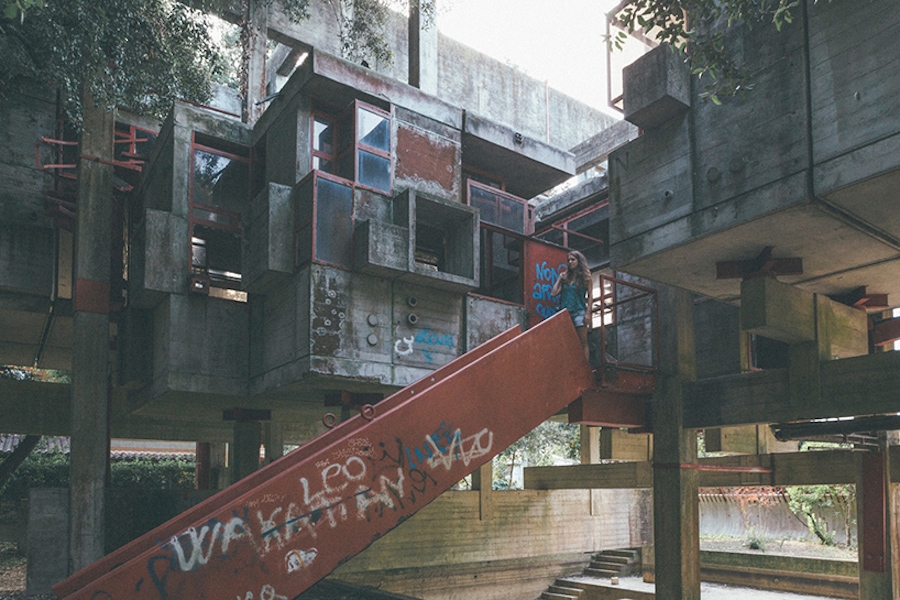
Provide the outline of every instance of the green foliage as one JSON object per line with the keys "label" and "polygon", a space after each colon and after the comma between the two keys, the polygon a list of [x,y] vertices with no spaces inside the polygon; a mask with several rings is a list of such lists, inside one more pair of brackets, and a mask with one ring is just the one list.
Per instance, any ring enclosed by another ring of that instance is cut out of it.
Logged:
{"label": "green foliage", "polygon": [[157,460],[123,460],[113,462],[110,467],[111,484],[113,488],[127,489],[131,488],[168,490],[169,489],[193,489],[195,463],[191,460],[173,458]]}
{"label": "green foliage", "polygon": [[71,372],[62,370],[48,369],[42,369],[24,366],[6,365],[0,365],[0,379],[9,379],[21,381],[36,381],[56,383],[71,383]]}
{"label": "green foliage", "polygon": [[813,485],[811,486],[795,486],[787,487],[785,491],[788,499],[789,508],[796,517],[806,524],[810,531],[824,544],[830,546],[835,544],[835,532],[829,529],[828,524],[822,513],[827,509],[836,509],[843,515],[846,539],[851,540],[852,527],[855,523],[854,515],[856,491],[854,485]]}
{"label": "green foliage", "polygon": [[[0,501],[17,501],[27,497],[29,488],[68,487],[69,456],[61,453],[32,453],[12,474],[6,484],[0,490]],[[3,460],[9,455],[2,455]]]}
{"label": "green foliage", "polygon": [[745,532],[743,540],[743,545],[750,549],[765,552],[767,543],[771,540],[758,531],[754,527],[750,527]]}
{"label": "green foliage", "polygon": [[160,116],[166,113],[175,97],[204,102],[209,97],[211,77],[221,68],[204,15],[175,0],[67,0],[49,2],[40,10],[29,11],[22,19],[5,21],[0,28],[0,90],[16,89],[34,82],[51,88],[58,85],[70,116],[76,122],[80,122],[82,95],[85,87],[89,88],[98,105],[105,107],[122,106]]}
{"label": "green foliage", "polygon": [[4,10],[3,14],[6,19],[14,19],[16,18],[23,19],[27,10],[33,7],[42,8],[44,5],[44,0],[4,0]]}
{"label": "green foliage", "polygon": [[800,4],[799,0],[631,0],[616,16],[615,24],[622,30],[608,41],[621,49],[628,34],[641,30],[661,43],[666,43],[690,59],[693,73],[708,82],[702,95],[716,104],[721,104],[721,97],[735,94],[752,88],[745,65],[735,61],[734,56],[727,52],[726,38],[731,29],[740,26],[752,27],[770,25],[779,31],[793,22]]}
{"label": "green foliage", "polygon": [[559,458],[576,459],[580,454],[580,428],[576,425],[546,421],[514,443],[498,455],[494,462],[494,477],[493,488],[499,490],[514,489],[515,485],[513,478],[515,468],[524,464],[531,466],[552,466]]}

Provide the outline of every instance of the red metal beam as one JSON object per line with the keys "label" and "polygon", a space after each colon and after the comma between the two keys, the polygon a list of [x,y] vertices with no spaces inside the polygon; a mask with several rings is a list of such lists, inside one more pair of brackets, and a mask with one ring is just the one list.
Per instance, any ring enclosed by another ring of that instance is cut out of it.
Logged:
{"label": "red metal beam", "polygon": [[861,500],[863,504],[863,522],[859,524],[861,531],[859,535],[863,558],[860,566],[863,571],[883,574],[886,570],[887,536],[887,518],[886,514],[887,482],[885,464],[885,455],[882,451],[863,454],[862,461],[862,481]]}
{"label": "red metal beam", "polygon": [[[163,539],[173,536],[206,514],[219,508],[285,470],[295,463],[305,459],[342,436],[348,435],[360,428],[366,422],[360,415],[356,415],[300,447],[232,485],[92,564],[54,586],[54,591],[61,597],[68,596],[95,579],[137,556]],[[438,369],[430,375],[415,382],[409,386],[387,398],[377,405],[378,410],[384,411],[394,407],[467,365],[512,339],[522,331],[515,326]]]}
{"label": "red metal beam", "polygon": [[880,346],[890,344],[900,339],[900,318],[892,318],[876,323],[872,329],[872,340],[875,345]]}
{"label": "red metal beam", "polygon": [[433,375],[394,395],[394,402],[378,404],[373,420],[353,417],[353,426],[335,428],[298,460],[291,454],[271,465],[282,464],[281,470],[266,469],[250,476],[255,485],[239,483],[242,493],[192,512],[194,518],[171,534],[143,540],[152,544],[118,568],[106,561],[112,571],[96,579],[80,574],[79,586],[63,581],[54,591],[70,590],[67,600],[97,598],[138,600],[163,598],[264,597],[294,597],[384,534],[550,416],[559,411],[591,385],[593,378],[568,314],[561,314],[449,371],[442,379]]}

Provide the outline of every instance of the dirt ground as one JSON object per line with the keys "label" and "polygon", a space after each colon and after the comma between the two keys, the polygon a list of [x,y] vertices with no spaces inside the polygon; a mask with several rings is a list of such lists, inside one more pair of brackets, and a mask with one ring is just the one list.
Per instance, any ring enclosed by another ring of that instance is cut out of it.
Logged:
{"label": "dirt ground", "polygon": [[787,540],[781,541],[771,540],[764,543],[763,550],[754,550],[746,547],[743,540],[737,538],[701,537],[700,542],[701,550],[728,552],[740,552],[761,554],[780,555],[809,558],[844,560],[857,560],[857,549],[844,546],[826,546],[822,544]]}

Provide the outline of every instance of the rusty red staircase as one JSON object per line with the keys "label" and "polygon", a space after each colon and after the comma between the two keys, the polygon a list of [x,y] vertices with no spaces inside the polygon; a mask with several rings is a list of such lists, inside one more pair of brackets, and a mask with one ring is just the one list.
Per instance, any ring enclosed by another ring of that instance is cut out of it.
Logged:
{"label": "rusty red staircase", "polygon": [[194,600],[235,597],[282,599],[294,598],[552,415],[556,414],[593,385],[592,374],[568,314],[559,314],[521,334],[512,329],[377,404],[374,411],[356,416],[56,585],[54,591],[65,600],[136,600],[147,599]]}

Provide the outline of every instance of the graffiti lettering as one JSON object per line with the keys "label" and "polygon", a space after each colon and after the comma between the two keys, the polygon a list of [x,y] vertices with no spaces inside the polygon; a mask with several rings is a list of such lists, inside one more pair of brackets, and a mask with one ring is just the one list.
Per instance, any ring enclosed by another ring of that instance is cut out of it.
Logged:
{"label": "graffiti lettering", "polygon": [[[179,567],[183,571],[192,571],[207,563],[214,551],[216,543],[220,543],[220,550],[222,554],[227,554],[230,543],[245,536],[247,532],[242,517],[235,516],[226,524],[216,521],[212,527],[208,524],[201,527],[199,533],[193,526],[180,536],[173,536],[170,541],[175,552]],[[190,558],[186,556],[182,542],[183,537],[190,545]],[[210,534],[206,550],[204,553],[204,544],[208,534]]]}
{"label": "graffiti lettering", "polygon": [[451,349],[455,348],[454,336],[451,334],[442,334],[431,332],[427,325],[424,329],[420,329],[415,333],[414,340],[415,342],[429,346],[445,346]]}
{"label": "graffiti lettering", "polygon": [[310,566],[315,560],[318,554],[317,548],[311,548],[305,551],[301,550],[291,550],[285,557],[287,572],[292,573],[306,567]]}
{"label": "graffiti lettering", "polygon": [[492,447],[493,433],[486,428],[475,434],[463,439],[460,430],[456,429],[448,449],[444,450],[428,435],[425,441],[430,444],[435,453],[428,459],[429,467],[434,468],[438,465],[442,465],[447,471],[451,468],[454,461],[462,460],[467,467],[472,461],[489,453]]}
{"label": "graffiti lettering", "polygon": [[400,356],[406,356],[412,354],[413,350],[414,336],[409,336],[395,341],[394,348],[395,352]]}

